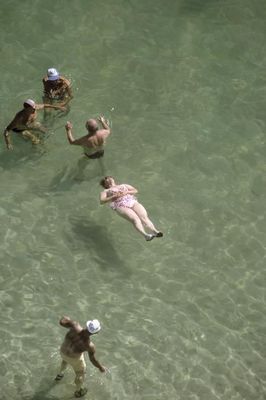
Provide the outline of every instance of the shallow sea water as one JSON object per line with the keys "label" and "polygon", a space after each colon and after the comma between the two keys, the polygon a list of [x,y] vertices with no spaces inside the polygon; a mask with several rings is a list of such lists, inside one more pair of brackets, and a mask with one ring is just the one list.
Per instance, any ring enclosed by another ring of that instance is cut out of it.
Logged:
{"label": "shallow sea water", "polygon": [[[52,400],[73,398],[73,373],[69,369],[63,381],[55,385],[53,380],[60,362],[58,350],[66,331],[57,324],[61,315],[67,315],[83,324],[88,318],[98,318],[104,328],[94,339],[99,359],[111,372],[103,375],[88,362],[87,384],[90,391],[85,398],[103,400],[218,400],[264,400],[266,396],[265,347],[265,281],[266,231],[265,218],[266,172],[265,149],[265,106],[266,84],[265,25],[266,5],[264,1],[181,0],[39,1],[2,0],[0,7],[1,101],[0,123],[3,130],[28,96],[42,102],[42,78],[47,68],[53,66],[71,80],[75,97],[68,115],[48,121],[49,133],[43,144],[35,148],[14,136],[12,152],[6,151],[3,140],[0,147],[1,197],[0,204],[1,266],[0,287],[2,356],[0,363],[1,400]],[[99,205],[99,179],[106,174],[114,175],[119,182],[129,183],[139,188],[139,200],[146,206],[153,221],[166,235],[147,244],[130,226],[107,207]],[[68,120],[73,121],[75,137],[83,135],[86,118],[103,114],[111,120],[113,132],[108,142],[104,159],[83,163],[81,149],[68,146],[63,125]]]}

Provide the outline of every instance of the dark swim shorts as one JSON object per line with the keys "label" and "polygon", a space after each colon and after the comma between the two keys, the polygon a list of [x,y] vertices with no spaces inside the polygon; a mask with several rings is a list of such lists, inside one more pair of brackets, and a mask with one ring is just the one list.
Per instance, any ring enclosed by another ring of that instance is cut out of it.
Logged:
{"label": "dark swim shorts", "polygon": [[100,158],[104,156],[104,150],[99,150],[101,151],[97,151],[96,153],[89,155],[88,155],[85,153],[86,156],[91,159],[96,159]]}
{"label": "dark swim shorts", "polygon": [[26,129],[21,129],[15,128],[11,130],[14,132],[19,133],[20,133],[24,131]]}

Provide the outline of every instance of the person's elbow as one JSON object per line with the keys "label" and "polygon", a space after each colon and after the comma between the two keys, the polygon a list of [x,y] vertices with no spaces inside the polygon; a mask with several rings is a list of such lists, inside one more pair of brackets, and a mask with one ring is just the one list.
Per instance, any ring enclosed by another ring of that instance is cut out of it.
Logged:
{"label": "person's elbow", "polygon": [[64,316],[59,320],[59,323],[61,326],[65,326],[69,321],[70,320],[69,317]]}
{"label": "person's elbow", "polygon": [[102,196],[101,196],[99,200],[100,200],[100,205],[101,205],[105,204],[106,200],[106,197]]}
{"label": "person's elbow", "polygon": [[75,140],[74,140],[69,137],[68,136],[68,141],[70,145],[74,145],[75,144]]}

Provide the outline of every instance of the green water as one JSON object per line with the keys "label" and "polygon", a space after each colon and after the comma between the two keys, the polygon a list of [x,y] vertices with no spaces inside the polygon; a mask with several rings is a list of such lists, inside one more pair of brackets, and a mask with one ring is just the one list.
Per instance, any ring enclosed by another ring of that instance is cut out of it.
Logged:
{"label": "green water", "polygon": [[[60,363],[58,350],[66,331],[57,324],[61,315],[67,315],[83,324],[89,318],[99,318],[103,330],[94,340],[97,357],[111,372],[103,375],[88,362],[87,384],[89,391],[86,399],[139,400],[266,400],[265,344],[265,270],[266,244],[265,205],[266,190],[265,131],[266,61],[265,48],[266,26],[266,4],[264,0],[182,0],[34,1],[2,0],[0,5],[1,103],[0,123],[3,131],[27,97],[42,102],[42,79],[48,67],[55,67],[72,82],[74,97],[69,115],[49,123],[49,133],[43,145],[35,148],[13,135],[14,150],[8,153],[2,140],[0,153],[1,191],[0,209],[1,309],[0,333],[2,352],[0,364],[1,400],[44,400],[69,399],[73,397],[73,372],[69,370],[63,381],[56,385],[53,381]],[[130,226],[107,207],[99,205],[99,179],[106,174],[114,175],[118,181],[131,184],[139,189],[139,200],[146,206],[153,221],[166,235],[147,244]],[[76,138],[85,133],[85,120],[103,114],[111,120],[113,129],[103,161],[92,160],[80,171],[81,149],[67,145],[64,128],[66,120],[72,121]]]}

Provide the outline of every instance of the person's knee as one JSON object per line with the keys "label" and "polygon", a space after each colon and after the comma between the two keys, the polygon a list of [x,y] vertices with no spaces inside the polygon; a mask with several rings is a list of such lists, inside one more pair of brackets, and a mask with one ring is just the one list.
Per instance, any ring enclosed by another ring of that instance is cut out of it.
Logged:
{"label": "person's knee", "polygon": [[147,216],[144,216],[140,218],[142,222],[144,225],[148,225],[149,224],[149,220]]}

